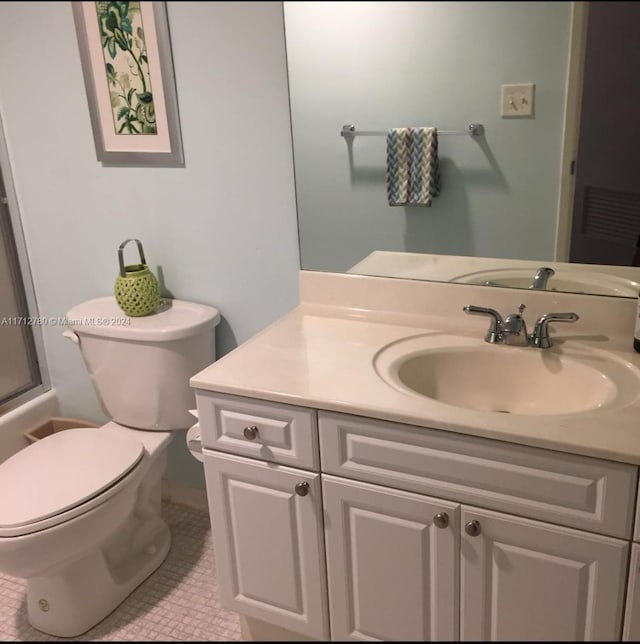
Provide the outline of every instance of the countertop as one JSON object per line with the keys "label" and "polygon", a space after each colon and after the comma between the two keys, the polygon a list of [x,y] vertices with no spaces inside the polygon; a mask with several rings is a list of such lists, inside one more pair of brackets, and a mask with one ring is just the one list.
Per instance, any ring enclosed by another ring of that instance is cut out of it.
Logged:
{"label": "countertop", "polygon": [[628,282],[629,291],[635,296],[640,288],[638,281],[640,271],[639,267],[588,264],[548,261],[460,256],[435,254],[386,251],[375,251],[349,269],[347,273],[383,277],[394,277],[445,282],[480,283],[472,280],[476,274],[493,273],[493,279],[498,279],[501,272],[507,273],[511,270],[522,273],[532,279],[539,267],[552,267],[557,273],[556,278],[550,277],[548,287],[554,289],[554,281],[563,276],[581,277],[579,275],[601,277],[603,282],[594,284],[593,294],[606,294],[603,285]]}
{"label": "countertop", "polygon": [[[442,333],[477,338],[485,333],[488,320],[462,314],[462,302],[491,306],[505,313],[511,311],[505,308],[523,300],[538,316],[541,312],[577,310],[583,324],[558,325],[558,343],[584,343],[640,369],[640,355],[632,350],[632,333],[636,304],[633,299],[598,296],[534,293],[477,286],[433,284],[360,276],[310,274],[301,278],[301,303],[296,308],[190,379],[194,388],[398,422],[640,465],[640,389],[630,403],[620,408],[612,406],[566,415],[521,415],[463,409],[402,391],[387,384],[378,374],[374,366],[376,355],[390,343],[428,333]],[[512,347],[495,345],[495,351],[509,351]],[[611,321],[605,329],[603,320]]]}

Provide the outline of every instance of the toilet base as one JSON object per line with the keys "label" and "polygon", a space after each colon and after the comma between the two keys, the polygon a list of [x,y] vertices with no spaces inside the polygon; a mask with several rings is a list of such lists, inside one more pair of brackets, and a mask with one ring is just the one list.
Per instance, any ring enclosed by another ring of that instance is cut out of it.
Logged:
{"label": "toilet base", "polygon": [[57,574],[27,579],[27,601],[28,619],[33,627],[45,633],[60,637],[72,637],[82,634],[100,622],[108,615],[152,573],[162,564],[170,549],[171,537],[168,526],[162,521],[158,521],[156,533],[142,551],[119,563],[117,570],[110,566],[102,549],[97,549],[81,559],[57,570]]}

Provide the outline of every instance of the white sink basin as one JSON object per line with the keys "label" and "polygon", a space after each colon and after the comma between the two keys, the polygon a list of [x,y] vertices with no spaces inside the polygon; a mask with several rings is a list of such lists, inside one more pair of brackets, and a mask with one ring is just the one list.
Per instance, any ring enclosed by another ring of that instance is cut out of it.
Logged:
{"label": "white sink basin", "polygon": [[[601,295],[609,295],[629,297],[637,297],[640,290],[640,283],[624,277],[592,271],[566,269],[568,270],[556,270],[556,274],[548,278],[547,289],[563,292],[586,293]],[[490,270],[478,271],[454,277],[450,281],[461,283],[519,288],[530,288],[536,269],[512,267]]]}
{"label": "white sink basin", "polygon": [[561,415],[581,413],[612,406],[623,406],[635,401],[640,392],[640,372],[634,365],[607,352],[591,348],[576,342],[555,344],[551,349],[542,349],[491,344],[479,339],[440,334],[431,334],[414,337],[391,344],[380,351],[375,358],[375,368],[381,378],[400,391],[451,406],[479,411],[528,415]]}

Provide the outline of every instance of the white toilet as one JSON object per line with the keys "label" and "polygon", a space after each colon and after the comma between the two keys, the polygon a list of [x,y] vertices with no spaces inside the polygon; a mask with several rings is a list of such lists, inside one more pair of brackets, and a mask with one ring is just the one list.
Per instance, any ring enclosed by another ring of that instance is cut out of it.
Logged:
{"label": "white toilet", "polygon": [[132,319],[122,312],[113,297],[103,297],[80,304],[67,313],[70,330],[64,333],[78,343],[103,409],[112,420],[99,428],[69,429],[47,437],[22,450],[0,465],[0,572],[27,580],[27,603],[29,622],[37,629],[56,636],[72,637],[83,633],[103,619],[164,561],[170,546],[170,531],[161,516],[161,481],[173,430],[186,429],[194,422],[188,410],[196,406],[188,378],[215,360],[214,328],[220,319],[216,308],[178,300],[165,301],[156,314]]}

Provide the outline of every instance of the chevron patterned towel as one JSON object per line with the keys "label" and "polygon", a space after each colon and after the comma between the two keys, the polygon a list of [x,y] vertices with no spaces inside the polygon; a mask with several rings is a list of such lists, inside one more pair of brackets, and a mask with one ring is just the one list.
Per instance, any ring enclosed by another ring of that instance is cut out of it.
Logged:
{"label": "chevron patterned towel", "polygon": [[410,205],[431,206],[432,198],[440,194],[440,178],[437,148],[437,130],[433,127],[421,127],[417,128],[393,128],[388,130],[387,139],[387,170],[386,177],[388,201],[390,206]]}

